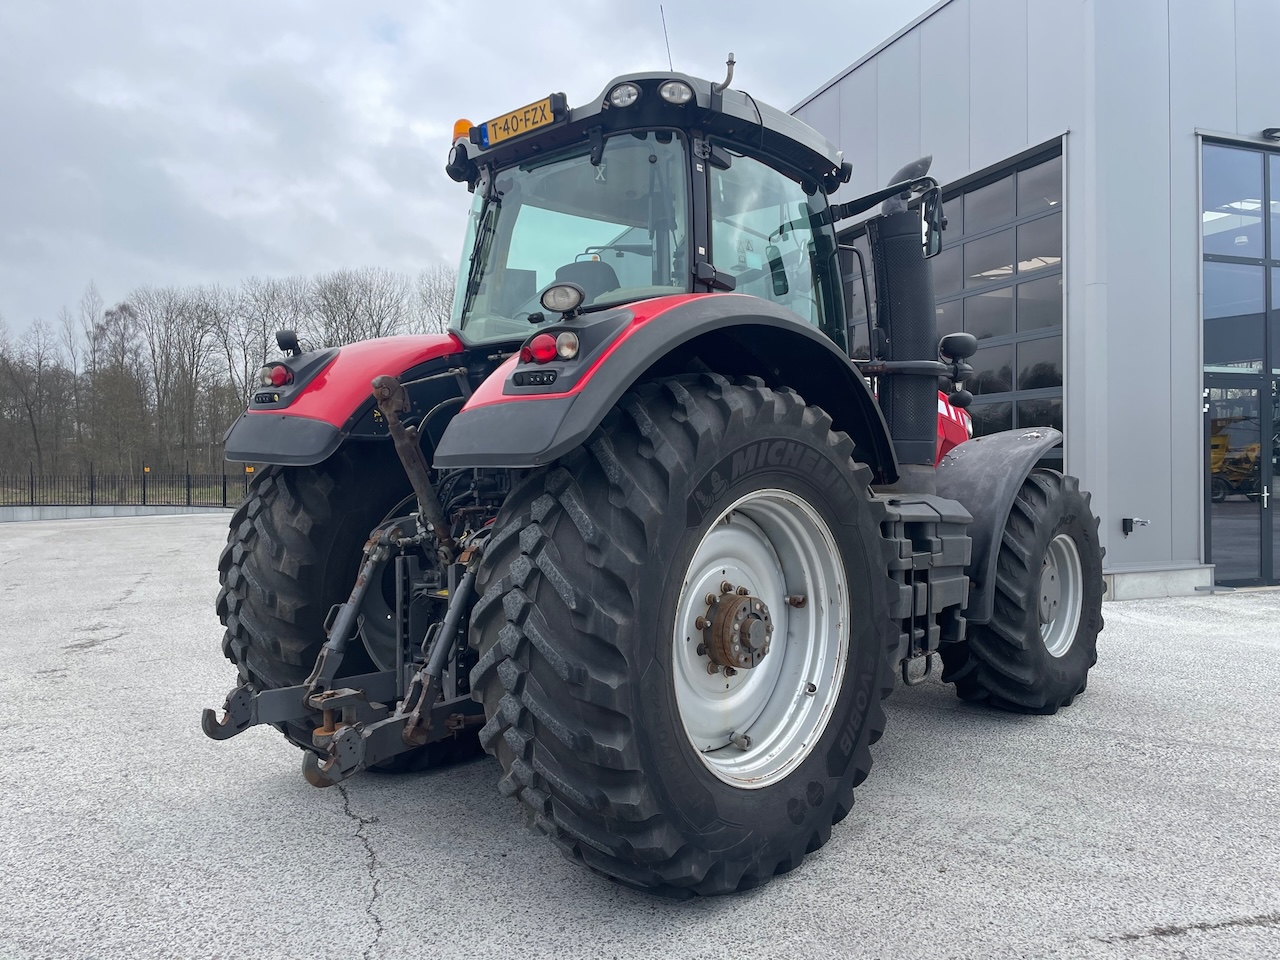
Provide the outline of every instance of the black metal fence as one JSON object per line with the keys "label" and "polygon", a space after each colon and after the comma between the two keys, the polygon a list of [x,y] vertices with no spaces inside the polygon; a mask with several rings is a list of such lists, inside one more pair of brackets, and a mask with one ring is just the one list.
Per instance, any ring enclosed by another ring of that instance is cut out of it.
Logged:
{"label": "black metal fence", "polygon": [[252,475],[251,471],[227,474],[157,473],[149,470],[132,474],[103,474],[92,472],[70,475],[40,475],[32,470],[24,474],[0,474],[0,506],[144,505],[179,506],[234,507],[245,498]]}

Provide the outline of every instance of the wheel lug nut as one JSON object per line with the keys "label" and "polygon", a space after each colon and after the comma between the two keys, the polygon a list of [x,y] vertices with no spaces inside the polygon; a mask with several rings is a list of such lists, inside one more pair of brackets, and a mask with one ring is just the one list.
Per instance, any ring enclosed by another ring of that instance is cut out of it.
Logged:
{"label": "wheel lug nut", "polygon": [[742,596],[749,596],[749,591],[746,586],[739,586],[736,591],[737,595]]}
{"label": "wheel lug nut", "polygon": [[729,581],[725,580],[720,584],[720,590],[722,594],[728,594],[734,592],[734,587]]}
{"label": "wheel lug nut", "polygon": [[797,608],[801,608],[805,606],[807,599],[805,595],[791,595],[786,598],[787,605]]}
{"label": "wheel lug nut", "polygon": [[717,601],[717,595],[713,593],[708,593],[704,598],[705,604],[709,607],[714,605]]}
{"label": "wheel lug nut", "polygon": [[699,615],[695,620],[695,628],[698,630],[703,630],[707,628],[708,623],[705,617]]}
{"label": "wheel lug nut", "polygon": [[736,676],[737,670],[729,665],[724,668],[724,676],[732,678],[730,677]]}
{"label": "wheel lug nut", "polygon": [[710,675],[716,675],[720,670],[720,666],[713,661],[707,664],[707,673]]}
{"label": "wheel lug nut", "polygon": [[701,643],[696,647],[696,654],[699,656],[705,656],[707,653],[707,648],[705,644]]}

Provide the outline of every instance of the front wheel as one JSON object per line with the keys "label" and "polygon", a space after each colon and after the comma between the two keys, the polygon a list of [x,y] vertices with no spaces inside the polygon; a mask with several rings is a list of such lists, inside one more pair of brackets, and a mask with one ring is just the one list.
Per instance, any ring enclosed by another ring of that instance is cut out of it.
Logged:
{"label": "front wheel", "polygon": [[489,717],[480,739],[504,766],[501,790],[523,802],[533,822],[570,857],[623,882],[669,895],[728,893],[762,884],[825,843],[871,765],[869,747],[884,729],[882,698],[892,687],[887,654],[897,634],[888,614],[888,575],[880,527],[883,511],[869,493],[870,470],[854,461],[849,437],[831,430],[830,417],[789,391],[708,376],[648,383],[627,395],[583,447],[515,489],[497,520],[481,570],[471,633],[480,657],[471,682]]}
{"label": "front wheel", "polygon": [[983,701],[1014,712],[1053,714],[1085,690],[1089,670],[1097,661],[1096,639],[1103,625],[1101,610],[1103,592],[1102,553],[1088,495],[1081,492],[1076,478],[1050,470],[1035,468],[1023,483],[1002,532],[996,571],[996,589],[992,619],[988,624],[970,624],[965,642],[943,645],[941,652],[944,665],[943,681],[954,682],[957,695],[966,700]]}

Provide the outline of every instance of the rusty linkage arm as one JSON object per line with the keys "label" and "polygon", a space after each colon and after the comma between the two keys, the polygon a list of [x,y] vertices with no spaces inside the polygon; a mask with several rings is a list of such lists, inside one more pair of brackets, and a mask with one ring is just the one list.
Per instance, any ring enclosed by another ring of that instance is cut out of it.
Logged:
{"label": "rusty linkage arm", "polygon": [[373,395],[384,417],[396,450],[417,498],[421,520],[437,539],[441,563],[446,566],[454,562],[457,548],[430,479],[429,468],[420,446],[417,428],[411,425],[406,427],[400,420],[400,414],[410,412],[411,406],[406,389],[395,376],[381,374],[372,381]]}
{"label": "rusty linkage arm", "polygon": [[[435,705],[441,690],[441,680],[445,664],[456,644],[459,626],[466,611],[474,588],[478,564],[478,554],[475,554],[450,601],[443,623],[435,635],[435,640],[426,663],[412,678],[400,711],[407,717],[402,735],[406,745],[420,745],[426,742],[432,727],[431,708]],[[424,718],[423,709],[429,711]]]}
{"label": "rusty linkage arm", "polygon": [[356,631],[364,598],[389,556],[393,546],[402,546],[414,539],[405,537],[396,521],[374,529],[364,547],[362,564],[348,600],[331,610],[326,625],[327,637],[311,673],[303,684],[309,696],[316,694],[327,688],[336,676],[349,641]]}
{"label": "rusty linkage arm", "polygon": [[[324,711],[324,725],[314,731],[312,740],[319,753],[304,753],[303,773],[308,782],[317,787],[331,786],[367,767],[414,748],[456,734],[476,715],[483,721],[479,703],[440,700],[442,673],[451,653],[455,650],[462,620],[470,606],[483,542],[472,540],[460,557],[468,568],[451,595],[445,617],[438,630],[428,634],[424,647],[435,637],[425,663],[411,678],[406,695],[389,716],[383,704],[373,704],[374,714],[370,715],[364,691],[352,688],[328,691],[309,698],[308,705]],[[342,722],[334,723],[334,711],[342,710]]]}

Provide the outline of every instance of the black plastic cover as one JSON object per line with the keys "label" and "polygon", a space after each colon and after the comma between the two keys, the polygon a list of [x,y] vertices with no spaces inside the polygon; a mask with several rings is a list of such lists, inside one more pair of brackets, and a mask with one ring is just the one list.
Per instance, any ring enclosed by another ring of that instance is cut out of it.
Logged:
{"label": "black plastic cover", "polygon": [[342,439],[340,431],[333,425],[321,420],[284,414],[246,412],[235,421],[225,436],[225,459],[232,462],[267,463],[286,465],[310,465],[324,460],[336,450]]}

